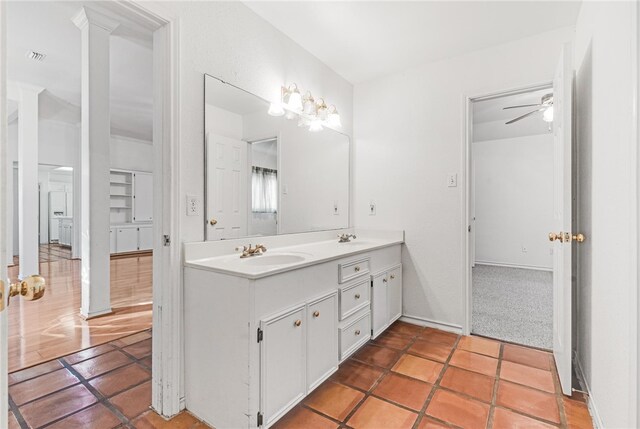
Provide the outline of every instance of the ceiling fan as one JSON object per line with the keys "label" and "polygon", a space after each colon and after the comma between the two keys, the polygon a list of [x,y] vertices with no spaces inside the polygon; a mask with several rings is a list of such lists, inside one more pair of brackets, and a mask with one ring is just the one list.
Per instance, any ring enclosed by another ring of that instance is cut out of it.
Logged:
{"label": "ceiling fan", "polygon": [[543,112],[543,120],[546,122],[553,122],[553,93],[549,93],[541,96],[541,103],[535,104],[520,105],[504,107],[503,110],[519,108],[530,107],[539,107],[532,111],[506,122],[506,124],[511,124],[521,120],[538,112]]}

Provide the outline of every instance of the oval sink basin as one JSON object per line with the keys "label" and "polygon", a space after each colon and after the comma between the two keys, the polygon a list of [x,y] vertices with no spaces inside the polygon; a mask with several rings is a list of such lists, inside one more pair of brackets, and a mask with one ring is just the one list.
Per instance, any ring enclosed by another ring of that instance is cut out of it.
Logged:
{"label": "oval sink basin", "polygon": [[306,257],[298,254],[262,254],[264,255],[250,257],[244,259],[243,263],[250,265],[258,266],[281,265],[296,263],[301,262],[307,259]]}

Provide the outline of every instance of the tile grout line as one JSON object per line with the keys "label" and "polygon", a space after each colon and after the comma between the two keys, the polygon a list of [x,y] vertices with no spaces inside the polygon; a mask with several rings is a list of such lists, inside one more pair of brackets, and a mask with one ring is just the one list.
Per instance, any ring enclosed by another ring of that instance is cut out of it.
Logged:
{"label": "tile grout line", "polygon": [[19,408],[15,403],[11,397],[10,393],[8,396],[9,408],[11,412],[12,412],[18,423],[21,429],[30,429],[29,425],[26,422],[24,418],[19,410]]}
{"label": "tile grout line", "polygon": [[486,425],[487,429],[491,429],[493,426],[493,422],[496,405],[498,388],[499,386],[500,374],[502,366],[503,359],[504,353],[504,343],[501,342],[500,345],[497,368],[496,369],[496,374],[494,380],[494,386],[492,394],[489,413]]}
{"label": "tile grout line", "polygon": [[[101,404],[107,408],[124,424],[128,427],[132,427],[128,418],[123,414],[114,406],[108,401],[107,397],[103,395],[94,387],[74,368],[61,357],[60,361],[66,369],[80,380],[80,384],[84,386],[97,400],[97,402],[91,404],[68,415],[47,423],[44,427],[49,426],[66,418],[97,404]],[[99,376],[105,375],[103,374]]]}

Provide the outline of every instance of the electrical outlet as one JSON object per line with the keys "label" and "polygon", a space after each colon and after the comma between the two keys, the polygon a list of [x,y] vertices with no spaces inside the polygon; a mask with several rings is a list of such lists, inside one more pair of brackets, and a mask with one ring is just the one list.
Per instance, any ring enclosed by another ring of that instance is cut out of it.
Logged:
{"label": "electrical outlet", "polygon": [[339,215],[338,201],[334,201],[333,206],[333,214],[335,215]]}
{"label": "electrical outlet", "polygon": [[196,216],[200,215],[200,199],[196,196],[191,195],[187,195],[187,202],[186,207],[187,205],[187,211],[186,215],[189,216]]}
{"label": "electrical outlet", "polygon": [[370,201],[369,204],[369,215],[376,215],[376,204],[374,201]]}
{"label": "electrical outlet", "polygon": [[528,251],[527,247],[526,246],[522,246],[522,251],[523,253],[527,253]]}
{"label": "electrical outlet", "polygon": [[447,183],[448,187],[457,187],[457,174],[449,174],[447,177]]}

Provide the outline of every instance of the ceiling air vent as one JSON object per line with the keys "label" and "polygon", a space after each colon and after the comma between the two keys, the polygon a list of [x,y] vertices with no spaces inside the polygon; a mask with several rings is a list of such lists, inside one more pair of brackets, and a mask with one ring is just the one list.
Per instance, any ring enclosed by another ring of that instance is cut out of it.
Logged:
{"label": "ceiling air vent", "polygon": [[42,61],[44,60],[46,56],[45,54],[33,51],[29,51],[26,53],[26,57],[33,60],[38,61]]}

